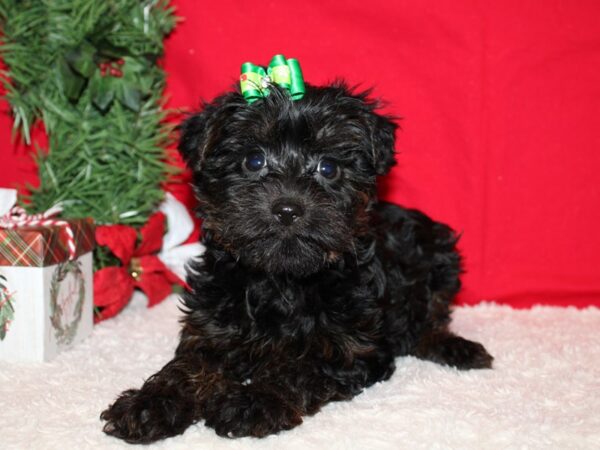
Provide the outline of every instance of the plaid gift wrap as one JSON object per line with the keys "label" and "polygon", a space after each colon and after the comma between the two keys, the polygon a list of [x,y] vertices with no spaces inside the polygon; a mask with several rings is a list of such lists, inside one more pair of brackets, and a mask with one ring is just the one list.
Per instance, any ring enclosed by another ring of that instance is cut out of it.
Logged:
{"label": "plaid gift wrap", "polygon": [[[0,229],[0,266],[23,266],[40,267],[53,265],[68,259],[69,252],[64,235],[65,231],[63,226],[51,226],[47,227],[37,226],[30,226],[14,229]],[[95,242],[94,235],[94,224],[91,218],[68,220],[73,231],[77,257],[92,250]]]}

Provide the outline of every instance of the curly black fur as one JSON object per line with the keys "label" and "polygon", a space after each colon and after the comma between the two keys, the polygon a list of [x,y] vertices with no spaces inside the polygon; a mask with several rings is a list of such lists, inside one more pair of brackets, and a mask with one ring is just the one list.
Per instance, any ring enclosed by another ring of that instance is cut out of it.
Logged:
{"label": "curly black fur", "polygon": [[[200,204],[206,253],[189,267],[188,282],[192,289],[183,298],[186,309],[180,341],[174,359],[137,390],[127,390],[103,414],[105,432],[133,443],[145,443],[182,433],[189,425],[202,419],[222,437],[264,436],[297,426],[305,415],[314,414],[327,402],[352,398],[368,386],[392,376],[396,356],[410,355],[463,369],[491,367],[492,358],[481,345],[456,336],[448,330],[451,301],[459,289],[460,258],[455,249],[456,238],[450,227],[433,221],[420,212],[376,201],[376,176],[385,174],[394,163],[394,135],[396,127],[391,118],[376,113],[377,104],[365,94],[355,94],[340,82],[326,87],[308,87],[304,99],[292,102],[284,91],[272,86],[271,95],[250,105],[236,92],[219,97],[183,123],[180,150],[194,174],[194,185]],[[290,225],[282,224],[273,213],[273,204],[283,201],[295,205],[301,213]],[[248,154],[258,151],[267,157],[263,169],[252,172],[243,163]],[[316,169],[323,159],[336,162],[341,171],[329,180]]]}

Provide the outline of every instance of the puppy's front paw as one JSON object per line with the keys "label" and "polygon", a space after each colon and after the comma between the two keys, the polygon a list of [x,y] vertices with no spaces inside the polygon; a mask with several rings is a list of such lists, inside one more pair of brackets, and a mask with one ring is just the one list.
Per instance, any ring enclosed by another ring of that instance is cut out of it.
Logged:
{"label": "puppy's front paw", "polygon": [[302,419],[300,411],[286,404],[276,394],[254,390],[250,386],[224,392],[211,398],[207,403],[205,413],[206,425],[215,429],[218,435],[231,438],[247,436],[261,437],[281,431],[290,429],[302,423]]}
{"label": "puppy's front paw", "polygon": [[110,435],[124,440],[130,443],[148,444],[157,440],[183,433],[187,427],[194,422],[194,405],[189,400],[159,394],[155,395],[132,389],[123,392],[116,402],[103,412],[99,418],[108,422],[104,426],[103,431]]}

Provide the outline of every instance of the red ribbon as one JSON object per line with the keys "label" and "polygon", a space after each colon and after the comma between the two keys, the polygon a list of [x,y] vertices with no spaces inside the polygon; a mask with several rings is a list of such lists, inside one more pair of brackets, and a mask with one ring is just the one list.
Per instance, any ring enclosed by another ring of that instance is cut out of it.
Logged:
{"label": "red ribbon", "polygon": [[147,223],[140,230],[141,240],[136,247],[138,236],[136,228],[123,225],[116,225],[100,226],[96,228],[96,241],[98,245],[107,246],[123,265],[103,268],[94,273],[94,305],[101,309],[95,319],[96,322],[112,317],[121,311],[128,303],[136,287],[140,289],[147,295],[149,307],[159,303],[171,293],[173,283],[187,288],[187,284],[171,271],[167,267],[156,255],[162,247],[162,241],[165,231],[165,214],[158,212],[150,217]]}

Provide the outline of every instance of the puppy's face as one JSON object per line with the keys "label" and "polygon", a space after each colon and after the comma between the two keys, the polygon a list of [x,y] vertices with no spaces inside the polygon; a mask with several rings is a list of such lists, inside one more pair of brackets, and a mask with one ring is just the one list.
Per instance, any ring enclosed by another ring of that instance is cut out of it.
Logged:
{"label": "puppy's face", "polygon": [[204,220],[204,229],[248,267],[271,273],[286,273],[296,276],[305,276],[315,272],[353,250],[353,240],[366,231],[368,224],[368,211],[376,196],[375,177],[387,172],[394,163],[394,134],[396,126],[390,119],[374,112],[377,105],[363,94],[354,95],[342,84],[326,87],[308,86],[303,100],[292,101],[285,92],[272,85],[269,96],[249,105],[239,93],[227,94],[206,105],[201,113],[192,116],[183,124],[180,151],[194,173],[194,185]]}

